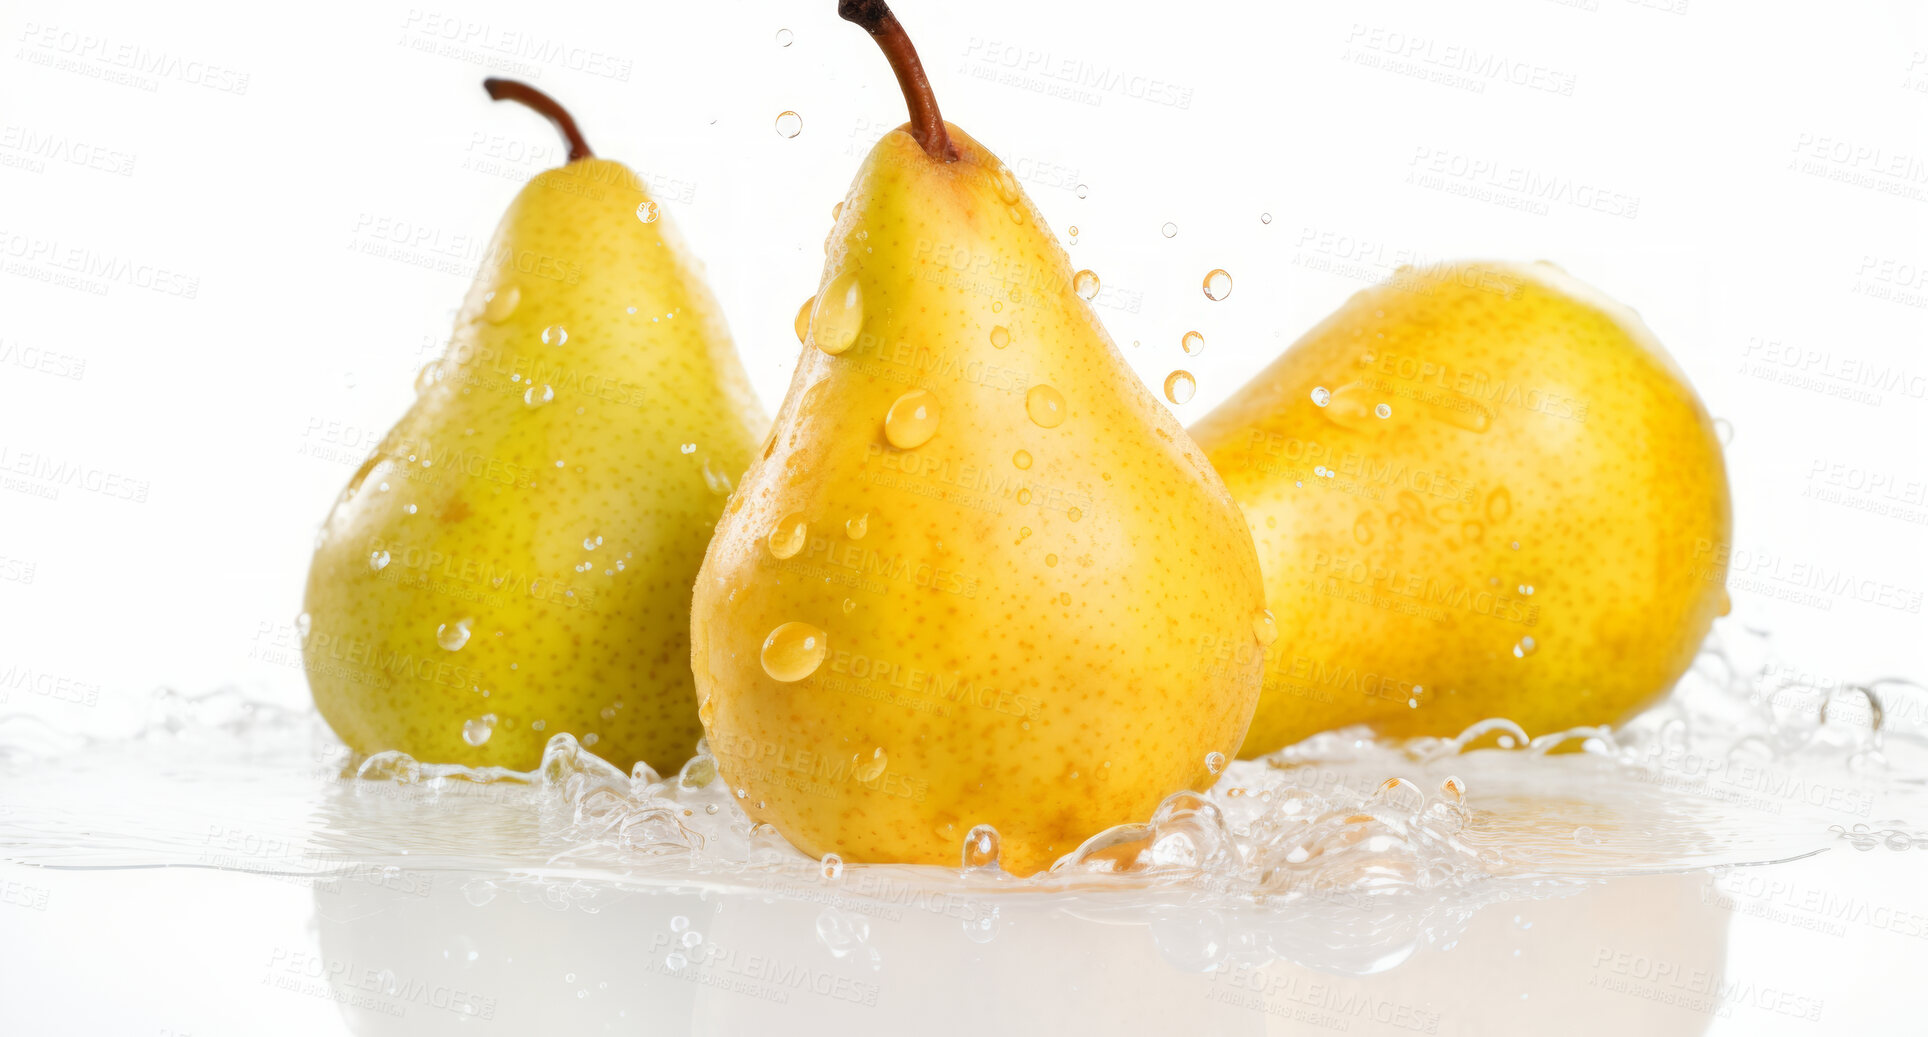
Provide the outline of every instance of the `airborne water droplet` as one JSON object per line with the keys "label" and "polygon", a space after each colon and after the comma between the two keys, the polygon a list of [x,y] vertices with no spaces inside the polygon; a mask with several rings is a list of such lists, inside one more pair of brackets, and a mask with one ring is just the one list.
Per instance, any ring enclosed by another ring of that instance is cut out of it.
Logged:
{"label": "airborne water droplet", "polygon": [[807,519],[801,512],[791,514],[778,523],[768,534],[767,541],[770,552],[776,558],[780,560],[791,558],[801,551],[807,540]]}
{"label": "airborne water droplet", "polygon": [[1091,300],[1099,293],[1101,285],[1099,277],[1090,269],[1079,270],[1073,277],[1073,289],[1082,299]]}
{"label": "airborne water droplet", "polygon": [[1232,279],[1228,272],[1222,269],[1214,269],[1205,276],[1202,283],[1204,294],[1213,301],[1222,301],[1230,295],[1233,287]]}
{"label": "airborne water droplet", "polygon": [[1260,217],[1261,223],[1269,225],[1272,221],[1272,215],[1268,212],[1263,212]]}
{"label": "airborne water droplet", "polygon": [[436,634],[437,643],[442,649],[453,652],[461,650],[468,642],[471,636],[470,627],[473,621],[471,618],[464,618],[453,622],[439,625]]}
{"label": "airborne water droplet", "polygon": [[777,116],[775,122],[775,129],[779,135],[787,139],[793,139],[800,134],[802,126],[802,119],[796,111],[784,111]]}
{"label": "airborne water droplet", "polygon": [[1200,332],[1195,330],[1186,332],[1181,341],[1181,346],[1186,355],[1198,356],[1203,351],[1205,344],[1204,338]]}
{"label": "airborne water droplet", "polygon": [[1066,402],[1061,392],[1047,384],[1037,384],[1028,390],[1026,398],[1026,412],[1034,423],[1043,428],[1055,428],[1064,421],[1066,414]]}
{"label": "airborne water droplet", "polygon": [[902,395],[893,403],[885,418],[886,436],[891,445],[900,449],[914,449],[929,441],[938,430],[939,418],[936,398],[929,390],[915,389]]}
{"label": "airborne water droplet", "polygon": [[1161,228],[1161,234],[1166,238],[1174,238],[1178,230],[1177,224],[1171,222],[1166,222]]}
{"label": "airborne water droplet", "polygon": [[1164,391],[1168,400],[1174,404],[1185,404],[1193,397],[1196,387],[1195,379],[1190,373],[1181,369],[1172,371],[1164,381]]}
{"label": "airborne water droplet", "polygon": [[846,271],[833,279],[819,296],[810,321],[809,334],[815,345],[825,353],[836,355],[848,350],[857,340],[864,318],[862,292],[855,271]]}
{"label": "airborne water droplet", "polygon": [[788,47],[792,45],[794,39],[792,31],[786,28],[778,29],[774,39],[779,47]]}
{"label": "airborne water droplet", "polygon": [[761,652],[761,663],[766,673],[775,680],[787,683],[799,681],[811,675],[821,664],[826,654],[827,640],[824,631],[807,623],[789,622],[774,628],[764,641]]}

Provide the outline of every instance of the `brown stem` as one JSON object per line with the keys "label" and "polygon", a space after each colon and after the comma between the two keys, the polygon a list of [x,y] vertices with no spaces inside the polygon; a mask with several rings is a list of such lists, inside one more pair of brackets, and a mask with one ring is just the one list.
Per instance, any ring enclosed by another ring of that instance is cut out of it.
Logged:
{"label": "brown stem", "polygon": [[487,78],[482,82],[491,99],[516,101],[546,117],[560,132],[568,145],[567,160],[571,162],[593,157],[593,153],[583,137],[572,116],[554,99],[536,88],[520,81],[497,78]]}
{"label": "brown stem", "polygon": [[838,13],[844,19],[860,26],[875,39],[891,64],[909,108],[912,136],[929,156],[940,161],[954,161],[958,157],[956,148],[950,141],[928,77],[907,34],[884,0],[839,0]]}

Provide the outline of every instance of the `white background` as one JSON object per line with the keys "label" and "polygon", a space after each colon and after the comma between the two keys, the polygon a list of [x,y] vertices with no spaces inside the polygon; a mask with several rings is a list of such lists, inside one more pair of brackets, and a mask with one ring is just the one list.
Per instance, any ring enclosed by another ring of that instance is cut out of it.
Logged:
{"label": "white background", "polygon": [[[642,171],[707,267],[757,387],[773,411],[798,350],[791,319],[817,283],[829,214],[874,136],[904,118],[895,83],[872,44],[822,0],[779,2],[168,4],[9,0],[0,10],[0,681],[0,712],[30,712],[65,730],[120,732],[140,723],[153,690],[229,687],[304,702],[292,631],[315,527],[358,461],[409,403],[415,371],[438,353],[480,251],[521,179],[561,160],[554,133],[528,111],[487,102],[478,81],[492,72],[529,78],[573,108],[596,150]],[[1822,681],[1928,674],[1921,600],[1928,578],[1928,13],[1905,0],[1827,5],[1702,0],[1486,0],[1480,3],[906,3],[899,10],[930,67],[945,114],[1013,164],[1056,232],[1080,228],[1072,259],[1102,276],[1104,320],[1149,385],[1179,365],[1197,374],[1199,393],[1178,415],[1194,421],[1344,298],[1404,262],[1473,257],[1553,260],[1641,311],[1733,434],[1737,617],[1776,631],[1787,657]],[[1234,295],[1212,304],[1198,286],[1211,267],[1232,271]],[[77,286],[48,283],[64,261],[97,265]],[[1183,357],[1179,337],[1195,327],[1208,339],[1204,356]],[[773,127],[782,111],[801,113],[802,134],[786,140]]]}

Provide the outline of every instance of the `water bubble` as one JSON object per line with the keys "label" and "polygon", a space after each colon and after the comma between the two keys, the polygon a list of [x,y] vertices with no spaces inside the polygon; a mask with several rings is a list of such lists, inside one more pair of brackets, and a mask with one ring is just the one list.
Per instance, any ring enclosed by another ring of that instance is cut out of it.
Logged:
{"label": "water bubble", "polygon": [[990,824],[979,824],[970,829],[962,846],[961,865],[965,870],[985,870],[997,868],[1001,849],[999,832]]}
{"label": "water bubble", "polygon": [[1278,630],[1274,614],[1268,609],[1260,611],[1253,619],[1253,630],[1254,636],[1260,646],[1265,647],[1274,643],[1278,637]]}
{"label": "water bubble", "polygon": [[847,536],[854,540],[863,538],[867,532],[868,512],[846,520],[845,527]]}
{"label": "water bubble", "polygon": [[1010,332],[1003,326],[995,326],[990,333],[989,339],[994,348],[1002,349],[1008,346],[1010,341]]}
{"label": "water bubble", "polygon": [[436,634],[436,639],[439,646],[448,651],[460,651],[468,642],[471,635],[470,627],[473,621],[471,618],[464,618],[453,622],[439,625]]}
{"label": "water bubble", "polygon": [[1326,407],[1330,402],[1332,393],[1326,388],[1322,386],[1313,388],[1311,395],[1311,399],[1318,407]]}
{"label": "water bubble", "polygon": [[1214,776],[1220,775],[1226,768],[1228,761],[1224,752],[1212,751],[1205,756],[1205,766],[1209,773]]}
{"label": "water bubble", "polygon": [[1100,278],[1093,271],[1086,269],[1077,272],[1074,276],[1072,284],[1077,295],[1086,300],[1092,299],[1100,292]]}
{"label": "water bubble", "polygon": [[487,293],[484,297],[483,317],[488,322],[498,324],[508,319],[515,312],[520,300],[519,286],[510,284]]}
{"label": "water bubble", "polygon": [[553,325],[546,328],[541,332],[540,339],[543,344],[560,347],[568,341],[568,333],[562,325]]}
{"label": "water bubble", "polygon": [[1260,220],[1262,224],[1267,224],[1269,225],[1272,220],[1272,215],[1268,212],[1263,212],[1260,216]]}
{"label": "water bubble", "polygon": [[1079,234],[1079,228],[1075,225],[1068,227],[1068,234],[1070,239],[1070,243],[1076,245]]}
{"label": "water bubble", "polygon": [[1171,222],[1165,222],[1160,229],[1161,235],[1168,239],[1175,237],[1178,230],[1177,224]]}
{"label": "water bubble", "polygon": [[1204,294],[1213,301],[1223,301],[1231,294],[1233,283],[1230,274],[1222,269],[1214,269],[1205,276],[1202,283]]}
{"label": "water bubble", "polygon": [[665,957],[665,967],[671,971],[679,971],[689,966],[689,958],[679,951],[674,951]]}
{"label": "water bubble", "polygon": [[819,862],[820,875],[827,881],[834,882],[840,879],[845,871],[845,864],[841,857],[834,853],[826,853]]}
{"label": "water bubble", "polygon": [[490,740],[497,722],[496,714],[486,714],[482,716],[465,721],[462,731],[463,740],[470,746],[480,747]]}
{"label": "water bubble", "polygon": [[864,320],[862,293],[855,271],[846,271],[833,279],[819,296],[810,322],[809,335],[818,348],[831,355],[837,355],[849,349],[856,341]]}
{"label": "water bubble", "polygon": [[1027,470],[1031,467],[1033,459],[1029,452],[1024,450],[1018,450],[1013,455],[1012,462],[1016,468],[1023,470]]}
{"label": "water bubble", "polygon": [[1078,184],[1074,190],[1075,196],[1081,199],[1088,197],[1088,187],[1084,184]]}
{"label": "water bubble", "polygon": [[1080,508],[1074,506],[1067,509],[1066,516],[1068,520],[1075,523],[1079,521],[1082,517],[1083,513]]}
{"label": "water bubble", "polygon": [[1187,355],[1195,356],[1201,354],[1205,346],[1205,340],[1200,332],[1194,330],[1186,332],[1181,341],[1181,347]]}
{"label": "water bubble", "polygon": [[784,111],[777,116],[774,124],[776,132],[783,138],[792,139],[800,134],[802,126],[802,119],[796,111]]}
{"label": "water bubble", "polygon": [[794,38],[792,31],[786,28],[780,28],[775,35],[775,41],[779,47],[788,47],[792,45]]}
{"label": "water bubble", "polygon": [[914,449],[928,442],[936,433],[940,421],[935,395],[924,389],[915,389],[900,396],[889,409],[885,419],[886,436],[891,445],[900,449]]}
{"label": "water bubble", "polygon": [[1572,835],[1573,840],[1577,845],[1586,846],[1595,846],[1600,845],[1602,841],[1590,827],[1582,825],[1575,828]]}
{"label": "water bubble", "polygon": [[778,682],[792,683],[808,677],[821,665],[827,650],[827,639],[824,631],[806,623],[793,621],[777,626],[766,638],[761,649],[761,662],[766,673]]}
{"label": "water bubble", "polygon": [[1039,384],[1031,387],[1026,394],[1026,412],[1034,423],[1043,428],[1055,428],[1064,421],[1066,414],[1066,402],[1061,392],[1049,384]]}
{"label": "water bubble", "polygon": [[1164,391],[1167,398],[1173,404],[1184,404],[1193,398],[1196,387],[1195,378],[1188,372],[1182,369],[1172,371],[1164,380]]}
{"label": "water bubble", "polygon": [[800,344],[807,342],[811,312],[817,298],[813,295],[804,300],[797,311],[794,321],[794,329]]}
{"label": "water bubble", "polygon": [[1381,419],[1389,419],[1392,413],[1389,404],[1383,403],[1377,404],[1374,410],[1375,415]]}
{"label": "water bubble", "polygon": [[652,200],[645,200],[640,203],[635,211],[638,219],[644,223],[653,223],[659,219],[660,213],[658,204]]}
{"label": "water bubble", "polygon": [[1731,444],[1734,436],[1734,426],[1724,418],[1716,418],[1713,422],[1714,431],[1718,442],[1724,446]]}
{"label": "water bubble", "polygon": [[555,395],[552,387],[545,385],[539,387],[532,385],[526,389],[522,399],[526,405],[533,408],[541,406],[552,401]]}
{"label": "water bubble", "polygon": [[391,557],[388,551],[378,550],[370,554],[369,561],[370,568],[377,571],[384,569],[390,563]]}
{"label": "water bubble", "polygon": [[1045,558],[1046,565],[1049,567],[1055,567],[1058,563],[1058,556],[1054,553],[1048,553]]}
{"label": "water bubble", "polygon": [[1021,487],[1016,494],[1016,500],[1019,505],[1028,505],[1032,498],[1032,494],[1029,488]]}
{"label": "water bubble", "polygon": [[853,756],[853,774],[859,782],[871,782],[882,776],[888,765],[888,755],[884,748],[877,746],[867,760],[860,754]]}
{"label": "water bubble", "polygon": [[800,552],[807,541],[807,520],[803,513],[799,512],[788,515],[773,527],[767,537],[767,541],[771,555],[780,560],[791,558]]}

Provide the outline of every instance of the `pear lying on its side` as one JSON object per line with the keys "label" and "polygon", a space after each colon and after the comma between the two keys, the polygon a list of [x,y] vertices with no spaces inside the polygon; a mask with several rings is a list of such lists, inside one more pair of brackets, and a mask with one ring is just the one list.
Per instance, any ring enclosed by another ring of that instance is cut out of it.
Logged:
{"label": "pear lying on its side", "polygon": [[687,644],[689,591],[716,518],[764,423],[715,302],[634,173],[617,163],[589,157],[565,112],[529,87],[491,80],[491,95],[522,100],[555,119],[572,141],[571,162],[534,178],[517,196],[495,234],[442,359],[424,371],[415,403],[354,476],[325,524],[307,584],[304,661],[317,706],[336,732],[360,753],[397,749],[436,762],[533,768],[548,737],[569,731],[622,767],[643,759],[661,771],[680,767],[700,738]]}
{"label": "pear lying on its side", "polygon": [[1265,632],[1257,561],[1244,522],[1203,455],[1131,371],[1076,288],[1070,263],[1005,164],[939,116],[907,38],[882,3],[845,3],[844,12],[879,37],[905,85],[914,120],[874,146],[841,208],[800,362],[770,442],[745,475],[712,542],[694,595],[693,664],[717,767],[750,813],[814,856],[834,851],[850,861],[958,864],[967,833],[985,823],[1001,833],[1002,867],[1019,875],[1042,869],[1105,827],[1147,819],[1166,795],[1211,784],[1216,767],[1240,745],[1258,691],[1259,657],[1222,662],[1220,646],[1252,647]]}
{"label": "pear lying on its side", "polygon": [[1192,429],[1251,521],[1281,637],[1265,654],[1265,691],[1242,754],[1261,755],[1322,730],[1362,722],[1391,735],[1454,735],[1480,718],[1507,717],[1533,734],[1617,721],[1666,691],[1690,663],[1716,615],[1728,607],[1724,587],[1730,508],[1723,458],[1709,414],[1639,316],[1550,265],[1474,264],[1400,271],[1391,282],[1360,292]]}

